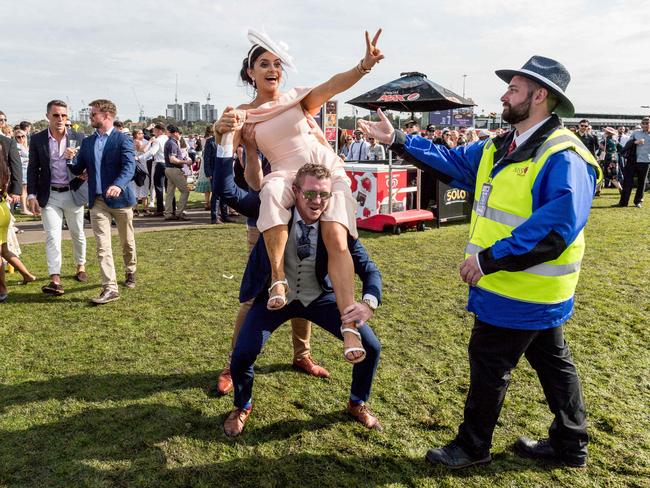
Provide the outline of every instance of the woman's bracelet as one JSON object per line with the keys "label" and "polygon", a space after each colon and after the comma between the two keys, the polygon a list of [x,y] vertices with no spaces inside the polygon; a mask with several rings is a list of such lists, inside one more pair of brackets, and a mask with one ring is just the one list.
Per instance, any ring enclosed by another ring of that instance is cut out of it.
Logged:
{"label": "woman's bracelet", "polygon": [[363,60],[362,58],[356,66],[357,71],[362,75],[364,75],[370,73],[371,69],[363,67]]}

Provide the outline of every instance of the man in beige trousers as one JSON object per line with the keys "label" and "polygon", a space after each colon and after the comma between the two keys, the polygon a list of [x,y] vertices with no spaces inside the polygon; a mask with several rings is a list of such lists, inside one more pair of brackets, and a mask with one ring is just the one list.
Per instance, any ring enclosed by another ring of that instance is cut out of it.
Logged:
{"label": "man in beige trousers", "polygon": [[76,163],[69,168],[75,174],[80,174],[86,169],[88,176],[89,205],[93,232],[95,236],[102,283],[102,290],[99,296],[90,300],[95,304],[100,305],[119,299],[119,294],[112,252],[111,235],[111,220],[115,220],[122,249],[125,269],[125,287],[135,288],[136,250],[133,226],[133,207],[136,201],[132,180],[135,172],[135,156],[133,142],[129,135],[113,129],[113,124],[116,114],[116,106],[109,100],[100,99],[90,103],[91,111],[91,126],[97,130],[93,135],[83,140]]}

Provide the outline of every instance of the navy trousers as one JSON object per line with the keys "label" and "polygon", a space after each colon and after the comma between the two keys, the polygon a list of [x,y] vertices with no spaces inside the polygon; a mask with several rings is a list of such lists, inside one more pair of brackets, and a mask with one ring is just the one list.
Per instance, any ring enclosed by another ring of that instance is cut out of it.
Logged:
{"label": "navy trousers", "polygon": [[[254,376],[253,366],[266,341],[281,324],[293,318],[302,317],[325,329],[340,340],[343,340],[340,330],[341,319],[333,293],[324,293],[306,307],[296,299],[279,310],[271,311],[266,308],[267,297],[263,294],[257,298],[247,315],[231,357],[231,371],[234,388],[234,403],[237,408],[247,408],[251,405]],[[367,401],[370,395],[372,383],[379,360],[381,346],[370,325],[365,325],[358,328],[366,354],[366,358],[353,366],[350,399],[354,401]]]}
{"label": "navy trousers", "polygon": [[228,205],[219,198],[219,192],[219,188],[215,187],[215,183],[218,179],[220,175],[219,174],[220,166],[216,164],[213,166],[212,179],[212,190],[210,204],[210,208],[211,222],[214,223],[219,219],[224,220],[228,218]]}

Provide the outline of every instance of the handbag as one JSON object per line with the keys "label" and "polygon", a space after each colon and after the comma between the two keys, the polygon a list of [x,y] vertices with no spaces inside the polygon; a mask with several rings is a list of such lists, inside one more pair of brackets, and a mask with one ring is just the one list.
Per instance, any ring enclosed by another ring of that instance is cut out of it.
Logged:
{"label": "handbag", "polygon": [[136,165],[135,171],[134,173],[133,180],[137,186],[143,186],[145,183],[148,176],[148,173]]}

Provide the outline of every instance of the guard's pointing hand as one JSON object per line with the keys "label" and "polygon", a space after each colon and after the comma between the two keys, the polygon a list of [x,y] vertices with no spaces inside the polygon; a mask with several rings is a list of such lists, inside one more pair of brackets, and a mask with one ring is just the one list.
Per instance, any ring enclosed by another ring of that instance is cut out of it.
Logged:
{"label": "guard's pointing hand", "polygon": [[362,119],[357,120],[357,127],[368,136],[373,137],[378,141],[384,144],[391,144],[393,141],[394,129],[390,121],[379,108],[377,113],[381,121],[373,122]]}

